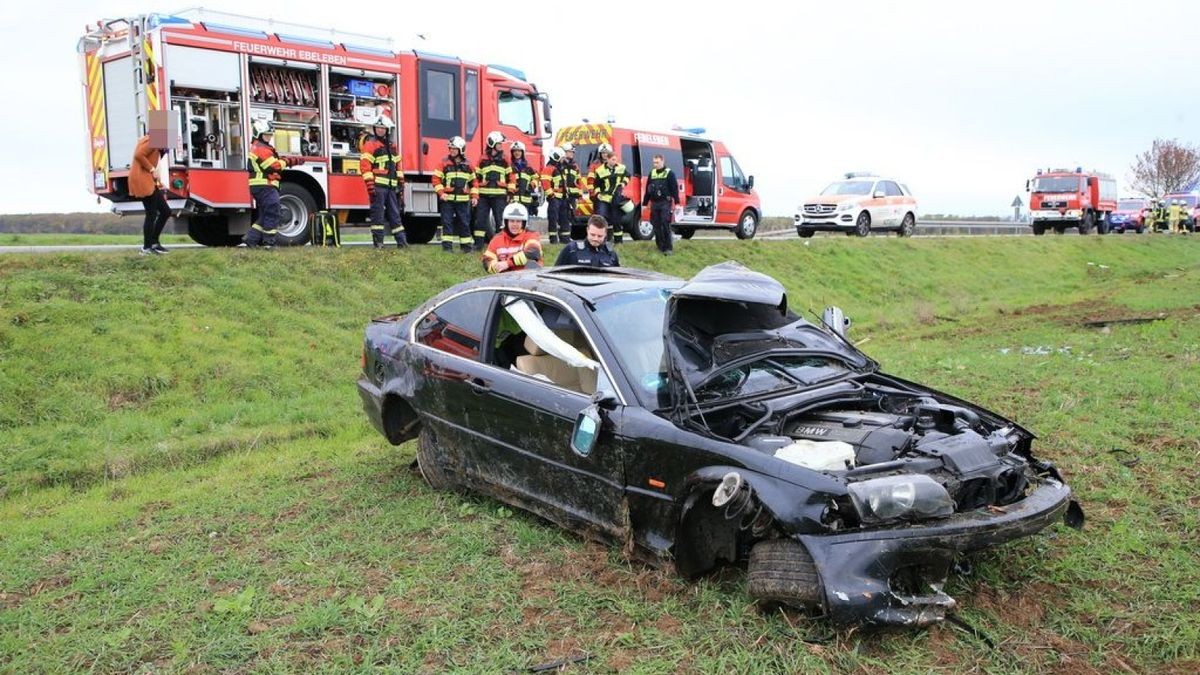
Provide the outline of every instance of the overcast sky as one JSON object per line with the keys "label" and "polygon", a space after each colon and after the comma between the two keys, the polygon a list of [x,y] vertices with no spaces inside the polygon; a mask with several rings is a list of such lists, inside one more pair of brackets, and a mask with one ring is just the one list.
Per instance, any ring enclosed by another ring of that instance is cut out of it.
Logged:
{"label": "overcast sky", "polygon": [[[207,8],[394,37],[396,44],[521,68],[553,100],[555,128],[587,118],[638,127],[702,126],[727,143],[745,172],[753,174],[767,215],[791,215],[797,203],[846,171],[871,169],[906,181],[927,213],[1010,214],[1009,204],[1038,165],[1096,167],[1125,181],[1132,158],[1158,137],[1200,142],[1200,2],[893,2],[701,3],[487,2],[303,3],[206,1]],[[7,99],[0,112],[4,143],[0,156],[0,213],[102,210],[86,188],[87,142],[75,44],[85,25],[106,18],[182,8],[151,3],[70,1],[0,8],[0,29],[8,58],[0,68],[0,83]]]}

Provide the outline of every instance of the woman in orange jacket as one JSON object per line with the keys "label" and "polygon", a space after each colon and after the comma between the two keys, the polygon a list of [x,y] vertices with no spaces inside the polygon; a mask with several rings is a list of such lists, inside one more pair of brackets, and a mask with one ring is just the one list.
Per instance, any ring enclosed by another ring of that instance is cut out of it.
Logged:
{"label": "woman in orange jacket", "polygon": [[158,240],[170,214],[170,210],[163,187],[156,176],[160,158],[166,154],[168,143],[167,128],[159,129],[152,125],[151,133],[140,138],[133,154],[128,182],[130,196],[141,200],[145,213],[143,229],[143,247],[140,255],[160,255],[168,252]]}

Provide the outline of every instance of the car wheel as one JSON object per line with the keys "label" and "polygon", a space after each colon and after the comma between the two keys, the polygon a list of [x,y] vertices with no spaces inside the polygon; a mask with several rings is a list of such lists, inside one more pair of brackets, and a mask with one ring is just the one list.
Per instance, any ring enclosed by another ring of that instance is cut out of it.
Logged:
{"label": "car wheel", "polygon": [[1144,226],[1136,226],[1134,230],[1136,234],[1142,234],[1144,231]]}
{"label": "car wheel", "polygon": [[824,594],[815,563],[803,544],[791,539],[772,539],[758,542],[751,550],[748,567],[748,595],[765,604],[779,603],[806,609],[820,609]]}
{"label": "car wheel", "polygon": [[283,182],[280,186],[280,222],[275,243],[280,246],[302,246],[308,243],[310,236],[310,224],[315,217],[317,206],[316,200],[307,189],[295,183]]}
{"label": "car wheel", "polygon": [[871,219],[869,213],[866,211],[862,211],[859,215],[856,221],[853,233],[855,236],[864,237],[869,236],[871,229]]}
{"label": "car wheel", "polygon": [[811,229],[801,228],[797,228],[797,233],[799,237],[804,238],[809,238],[814,237],[815,231]]}
{"label": "car wheel", "polygon": [[899,236],[904,237],[914,236],[915,230],[915,216],[911,213],[907,213],[903,219],[898,232]]}
{"label": "car wheel", "polygon": [[1100,235],[1105,235],[1109,233],[1111,229],[1111,225],[1110,216],[1105,212],[1097,222],[1097,233]]}
{"label": "car wheel", "polygon": [[432,432],[427,428],[423,428],[420,433],[418,439],[417,464],[421,475],[430,486],[437,490],[453,490],[457,485],[446,468],[444,453],[438,446]]}
{"label": "car wheel", "polygon": [[648,221],[644,221],[640,220],[631,228],[630,233],[634,240],[642,241],[654,238],[654,229],[653,224]]}
{"label": "car wheel", "polygon": [[1078,227],[1079,234],[1084,235],[1089,234],[1092,230],[1095,224],[1094,214],[1090,212],[1085,214]]}
{"label": "car wheel", "polygon": [[734,231],[738,239],[746,240],[754,237],[757,231],[758,219],[754,211],[747,209],[740,216],[738,225]]}
{"label": "car wheel", "polygon": [[682,239],[689,240],[693,238],[696,232],[695,228],[689,228],[680,228],[676,230],[677,233]]}

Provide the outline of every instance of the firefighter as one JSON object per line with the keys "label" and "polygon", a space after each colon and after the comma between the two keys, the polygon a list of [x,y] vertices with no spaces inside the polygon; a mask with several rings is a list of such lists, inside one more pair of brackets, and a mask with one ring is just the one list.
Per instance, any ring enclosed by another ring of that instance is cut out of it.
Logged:
{"label": "firefighter", "polygon": [[628,200],[621,191],[630,180],[625,166],[619,162],[612,146],[607,143],[602,143],[597,150],[602,162],[589,172],[587,183],[588,189],[596,205],[596,213],[604,217],[611,227],[614,244],[621,244],[623,236],[625,214],[630,211],[633,204],[625,205]]}
{"label": "firefighter", "polygon": [[365,138],[361,147],[360,172],[370,198],[370,226],[373,246],[377,248],[383,247],[385,236],[385,225],[393,236],[399,249],[406,247],[408,242],[402,222],[403,206],[402,192],[404,184],[404,176],[401,167],[401,159],[391,139],[394,123],[389,117],[382,117],[372,129],[373,135]]}
{"label": "firefighter", "polygon": [[1167,209],[1167,216],[1168,232],[1173,234],[1179,232],[1180,228],[1180,220],[1182,213],[1179,199],[1173,199]]}
{"label": "firefighter", "polygon": [[574,160],[574,149],[572,143],[565,143],[561,146],[552,148],[548,154],[549,161],[542,173],[542,189],[547,198],[548,210],[548,230],[550,243],[569,242],[577,201],[582,198],[587,199],[584,195],[586,187],[584,183],[582,174]]}
{"label": "firefighter", "polygon": [[671,225],[674,208],[679,202],[678,183],[671,169],[665,166],[665,157],[661,154],[655,154],[652,160],[653,166],[648,180],[644,197],[642,201],[643,206],[650,205],[650,219],[654,229],[655,240],[658,250],[665,255],[673,255],[673,240]]}
{"label": "firefighter", "polygon": [[[513,141],[510,148],[510,161],[512,170],[510,174],[508,189],[510,201],[523,205],[530,216],[536,213],[539,205],[537,201],[537,190],[540,183],[540,174],[525,160],[525,145],[519,141]],[[551,232],[552,239],[556,233]]]}
{"label": "firefighter", "polygon": [[1165,224],[1165,213],[1161,199],[1154,199],[1150,213],[1151,223],[1151,232],[1157,233],[1162,225]]}
{"label": "firefighter", "polygon": [[257,220],[243,238],[244,245],[252,248],[260,246],[273,248],[281,219],[281,206],[279,188],[282,170],[295,162],[291,159],[281,158],[271,144],[273,137],[272,123],[257,118],[251,126],[255,135],[247,160],[250,190],[256,209]]}
{"label": "firefighter", "polygon": [[514,202],[507,205],[502,213],[503,225],[501,229],[491,240],[482,257],[482,262],[486,270],[491,273],[499,273],[541,267],[542,251],[538,233],[527,229],[528,215],[523,205]]}
{"label": "firefighter", "polygon": [[[479,194],[474,233],[474,244],[481,249],[485,247],[491,237],[500,226],[506,203],[512,171],[501,146],[506,139],[500,131],[493,131],[487,135],[485,155],[476,170]],[[496,229],[491,225],[494,221]]]}
{"label": "firefighter", "polygon": [[464,154],[466,142],[461,136],[455,136],[448,141],[448,155],[444,158],[442,166],[433,173],[432,183],[439,200],[440,221],[439,232],[443,251],[452,252],[456,241],[460,246],[460,250],[465,253],[474,251],[470,220],[470,208],[478,203],[478,186],[474,172]]}
{"label": "firefighter", "polygon": [[583,265],[595,267],[613,267],[620,266],[619,258],[612,244],[607,241],[608,233],[608,223],[601,215],[592,215],[588,220],[586,232],[586,239],[570,242],[563,248],[555,262],[555,266],[570,265]]}

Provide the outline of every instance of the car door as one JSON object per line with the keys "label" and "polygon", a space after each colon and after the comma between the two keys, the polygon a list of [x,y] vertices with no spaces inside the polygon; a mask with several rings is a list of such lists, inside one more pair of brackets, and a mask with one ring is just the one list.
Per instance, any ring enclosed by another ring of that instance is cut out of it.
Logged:
{"label": "car door", "polygon": [[[603,432],[597,447],[584,457],[571,449],[571,436],[578,415],[591,404],[595,390],[615,392],[603,363],[596,371],[574,368],[540,348],[513,317],[519,304],[531,309],[547,328],[572,345],[578,345],[578,352],[586,358],[597,353],[595,339],[585,332],[575,312],[560,300],[538,294],[514,292],[501,294],[489,334],[491,371],[482,384],[487,391],[470,398],[482,425],[486,425],[487,466],[480,468],[480,475],[502,499],[513,499],[527,508],[573,528],[593,528],[619,538],[626,530],[622,457]],[[520,354],[507,363],[514,340],[521,342]],[[595,374],[580,377],[582,370]]]}
{"label": "car door", "polygon": [[469,475],[477,473],[477,468],[487,447],[484,420],[479,409],[471,404],[483,394],[492,368],[484,363],[484,334],[495,300],[495,292],[488,290],[475,290],[453,296],[434,306],[414,324],[413,337],[421,375],[414,384],[413,404],[437,439],[439,448],[446,453],[449,463]]}
{"label": "car door", "polygon": [[870,215],[872,227],[885,227],[889,218],[889,211],[886,197],[884,192],[883,181],[876,181],[869,192],[863,205]]}
{"label": "car door", "polygon": [[716,223],[733,226],[737,224],[743,211],[750,201],[750,189],[747,180],[734,159],[730,155],[722,153],[719,157],[718,165],[720,173],[717,195]]}
{"label": "car door", "polygon": [[898,185],[893,181],[881,181],[886,197],[888,213],[886,226],[891,227],[897,227],[903,215],[904,203],[904,196]]}

